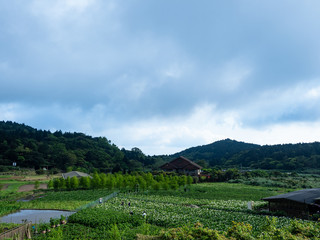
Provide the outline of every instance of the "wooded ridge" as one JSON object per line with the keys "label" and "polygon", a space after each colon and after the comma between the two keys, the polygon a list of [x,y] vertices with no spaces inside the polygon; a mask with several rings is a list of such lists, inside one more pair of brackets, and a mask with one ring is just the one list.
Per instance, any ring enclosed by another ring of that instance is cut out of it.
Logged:
{"label": "wooded ridge", "polygon": [[287,170],[320,169],[320,142],[294,144],[266,145],[262,146],[255,144],[240,142],[233,140],[227,139],[215,142],[207,145],[192,147],[178,153],[170,155],[147,156],[138,148],[133,148],[130,150],[120,149],[105,137],[93,137],[80,133],[74,133],[58,131],[54,132],[43,130],[38,130],[29,126],[9,121],[0,121],[0,165],[5,166],[12,166],[13,162],[16,162],[17,166],[37,169],[45,167],[62,170],[72,169],[87,172],[98,170],[105,172],[128,171],[139,170],[143,171],[152,170],[158,170],[159,166],[179,156],[184,156],[204,167],[233,168],[270,169]]}

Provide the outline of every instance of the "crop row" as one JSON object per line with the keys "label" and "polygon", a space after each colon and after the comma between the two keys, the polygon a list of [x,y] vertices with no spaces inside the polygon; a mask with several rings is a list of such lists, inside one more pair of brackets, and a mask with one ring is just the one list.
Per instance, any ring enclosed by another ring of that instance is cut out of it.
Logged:
{"label": "crop row", "polygon": [[32,201],[26,202],[21,203],[23,208],[28,208],[35,209],[33,208],[42,209],[58,209],[73,210],[78,208],[81,206],[105,196],[109,195],[111,192],[105,189],[101,189],[97,190],[85,190],[69,191],[51,192],[47,192],[45,196],[41,198],[36,199]]}
{"label": "crop row", "polygon": [[[123,197],[123,198],[136,200],[139,201],[148,201],[160,203],[172,203],[172,204],[189,206],[194,205],[213,209],[222,210],[239,211],[243,211],[247,210],[248,201],[240,200],[224,200],[202,199],[197,199],[180,196],[156,195],[152,194],[146,195],[148,194],[139,194],[129,195],[119,194],[119,198]],[[255,201],[253,205],[257,207],[266,204],[262,201]]]}
{"label": "crop row", "polygon": [[[182,226],[186,224],[192,225],[197,222],[201,222],[206,227],[214,229],[226,231],[231,226],[233,221],[238,222],[243,222],[251,224],[254,230],[258,231],[265,223],[265,216],[255,215],[245,212],[228,211],[224,210],[211,209],[206,206],[196,207],[185,205],[179,205],[172,203],[168,203],[153,201],[149,201],[139,200],[131,198],[117,197],[97,207],[109,209],[113,209],[119,212],[124,212],[128,214],[135,214],[142,215],[145,211],[147,215],[147,222],[158,226],[167,227],[173,227]],[[278,218],[278,223],[279,227],[290,224],[290,219],[286,218]]]}

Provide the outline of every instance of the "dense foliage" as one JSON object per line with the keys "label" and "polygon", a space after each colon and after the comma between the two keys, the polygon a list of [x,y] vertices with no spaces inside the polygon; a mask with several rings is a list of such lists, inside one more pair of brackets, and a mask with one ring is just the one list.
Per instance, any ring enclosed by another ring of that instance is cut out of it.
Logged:
{"label": "dense foliage", "polygon": [[16,162],[17,166],[37,169],[45,167],[55,171],[59,169],[62,170],[72,169],[87,172],[96,169],[107,172],[134,169],[141,170],[152,166],[157,161],[157,157],[146,157],[138,148],[134,148],[130,151],[124,149],[120,150],[117,146],[111,143],[111,141],[104,137],[93,137],[80,133],[73,133],[57,131],[53,133],[45,130],[38,130],[22,124],[0,121],[0,159],[1,165],[12,166],[13,162]]}
{"label": "dense foliage", "polygon": [[107,189],[111,190],[116,189],[135,190],[135,191],[151,189],[158,190],[162,189],[167,190],[171,189],[175,190],[182,186],[189,185],[193,183],[193,178],[189,176],[182,175],[182,176],[162,174],[156,175],[152,175],[151,173],[135,172],[131,174],[123,174],[119,173],[111,174],[99,173],[94,173],[92,178],[88,177],[83,177],[78,180],[78,178],[74,176],[75,177],[65,179],[63,178],[58,178],[49,181],[48,186],[49,188],[53,188],[56,190],[61,190],[66,189],[70,190],[81,189]]}
{"label": "dense foliage", "polygon": [[201,166],[206,167],[206,165],[211,166],[224,166],[226,160],[230,159],[232,156],[241,152],[253,149],[259,148],[261,146],[254,144],[250,144],[233,140],[227,139],[219,141],[206,145],[196,147],[192,147],[185,150],[175,154],[171,156],[175,157],[182,156],[198,161]]}
{"label": "dense foliage", "polygon": [[198,239],[225,240],[229,239],[234,240],[252,240],[256,239],[265,240],[279,240],[277,239],[289,240],[319,239],[320,235],[320,225],[311,223],[302,223],[297,220],[291,220],[288,226],[282,227],[284,226],[278,227],[276,226],[277,218],[271,218],[273,219],[266,218],[265,223],[262,228],[262,232],[255,233],[252,231],[252,227],[250,224],[241,222],[233,222],[233,226],[229,227],[227,231],[221,231],[213,230],[209,228],[205,227],[200,223],[196,223],[193,227],[186,226],[175,228],[170,229],[161,233],[159,239],[165,240],[169,240],[173,239],[177,240],[194,239]]}
{"label": "dense foliage", "polygon": [[291,144],[271,145],[267,145],[263,146],[234,141],[235,140],[225,139],[227,140],[218,141],[207,145],[190,148],[176,154],[174,156],[182,155],[197,162],[205,167],[229,167],[259,169],[299,170],[308,169],[320,169],[320,142]]}
{"label": "dense foliage", "polygon": [[193,147],[172,155],[151,156],[147,156],[138,148],[133,148],[130,150],[120,149],[108,139],[104,137],[93,137],[80,133],[73,133],[57,131],[53,133],[45,130],[38,130],[22,124],[0,121],[0,160],[1,164],[0,171],[8,170],[12,163],[16,162],[18,167],[25,167],[39,169],[45,167],[49,167],[52,171],[63,170],[79,170],[85,172],[94,172],[94,170],[99,170],[103,172],[110,172],[158,169],[159,166],[181,155],[195,162],[204,167],[260,169],[298,170],[315,169],[320,169],[320,142],[308,143],[290,144],[263,146],[236,141],[228,139],[197,147]]}
{"label": "dense foliage", "polygon": [[119,212],[113,209],[106,210],[101,208],[89,208],[80,211],[72,215],[68,218],[68,222],[73,223],[78,223],[90,227],[102,228],[109,229],[115,224],[120,225],[129,225],[129,227],[136,227],[144,223],[144,218],[140,215],[134,215],[128,214],[124,212]]}
{"label": "dense foliage", "polygon": [[[257,200],[264,196],[277,194],[279,189],[275,189],[237,184],[219,183],[203,183],[192,185],[188,191],[181,189],[175,191],[171,190],[151,190],[147,192],[131,193],[119,193],[116,197],[97,205],[96,207],[83,210],[69,217],[68,224],[58,229],[52,229],[50,233],[38,235],[35,239],[298,239],[318,239],[320,235],[320,224],[316,222],[289,219],[284,217],[269,217],[254,211],[247,211],[247,200],[256,199],[255,208],[263,203]],[[83,190],[84,194],[89,190]]]}

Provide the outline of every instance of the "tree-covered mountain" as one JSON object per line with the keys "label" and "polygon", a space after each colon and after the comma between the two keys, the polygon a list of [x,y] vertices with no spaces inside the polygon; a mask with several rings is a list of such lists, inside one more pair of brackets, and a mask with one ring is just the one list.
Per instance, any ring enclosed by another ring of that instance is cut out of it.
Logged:
{"label": "tree-covered mountain", "polygon": [[313,143],[283,144],[279,145],[266,145],[252,150],[244,151],[234,155],[226,161],[225,166],[238,166],[240,165],[244,167],[266,169],[292,170],[315,169],[320,169],[320,142],[315,142]]}
{"label": "tree-covered mountain", "polygon": [[242,167],[258,169],[300,170],[314,168],[320,169],[320,142],[293,144],[271,145],[262,146],[228,139],[219,141],[206,145],[190,148],[172,155],[150,156],[146,156],[139,148],[134,148],[130,150],[120,149],[105,137],[93,137],[80,133],[73,133],[57,131],[52,134],[50,131],[38,130],[29,126],[8,121],[0,121],[0,165],[11,166],[14,161],[20,167],[33,168],[38,169],[43,167],[56,168],[61,170],[74,169],[91,172],[95,169],[105,172],[125,170],[145,170],[156,169],[164,163],[170,161],[179,156],[184,156],[204,167],[221,167],[225,168],[232,167]]}
{"label": "tree-covered mountain", "polygon": [[222,167],[226,168],[231,167],[240,168],[242,167],[254,169],[267,169],[290,170],[299,170],[315,168],[320,169],[320,142],[308,143],[289,144],[271,145],[266,145],[262,146],[254,144],[250,144],[233,140],[227,139],[225,140],[218,141],[211,144],[190,148],[170,156],[173,157],[182,155],[196,162],[205,167]]}
{"label": "tree-covered mountain", "polygon": [[156,163],[157,157],[146,157],[140,150],[136,148],[130,151],[124,149],[120,150],[117,146],[111,143],[111,141],[104,137],[94,137],[88,136],[82,133],[73,133],[57,131],[53,133],[49,131],[38,130],[26,125],[7,121],[8,122],[0,121],[0,165],[12,166],[13,162],[16,162],[17,166],[21,167],[38,169],[44,167],[55,168],[65,170],[69,167],[84,171],[93,171],[93,169],[99,169],[106,172],[111,170],[115,171],[124,170],[150,168]]}
{"label": "tree-covered mountain", "polygon": [[183,156],[192,159],[200,164],[207,166],[224,166],[226,161],[236,154],[247,150],[256,149],[260,147],[260,145],[246,143],[228,139],[224,139],[226,140],[217,141],[211,144],[193,147],[172,155],[172,157]]}

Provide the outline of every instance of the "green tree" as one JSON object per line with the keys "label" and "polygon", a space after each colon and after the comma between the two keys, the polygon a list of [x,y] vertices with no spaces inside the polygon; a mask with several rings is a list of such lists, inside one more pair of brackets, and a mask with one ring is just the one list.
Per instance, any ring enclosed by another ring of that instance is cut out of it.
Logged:
{"label": "green tree", "polygon": [[54,190],[59,190],[60,188],[60,179],[56,178],[53,180],[53,186]]}
{"label": "green tree", "polygon": [[85,189],[89,189],[91,184],[90,181],[90,177],[81,177],[80,180],[79,185],[80,187]]}
{"label": "green tree", "polygon": [[91,181],[91,188],[96,189],[100,188],[101,186],[101,179],[98,173],[94,173],[93,177]]}
{"label": "green tree", "polygon": [[193,178],[190,176],[188,176],[187,179],[187,184],[190,185],[193,183]]}
{"label": "green tree", "polygon": [[70,179],[70,188],[73,189],[77,189],[79,186],[79,181],[78,177],[74,176]]}
{"label": "green tree", "polygon": [[65,180],[65,185],[67,189],[71,189],[71,181],[70,177],[66,177],[68,178]]}
{"label": "green tree", "polygon": [[48,184],[47,185],[48,189],[50,189],[54,187],[53,182],[53,180],[49,180]]}
{"label": "green tree", "polygon": [[40,185],[39,181],[35,181],[34,188],[37,189],[38,189]]}
{"label": "green tree", "polygon": [[66,189],[66,180],[64,178],[60,178],[59,181],[59,189]]}

